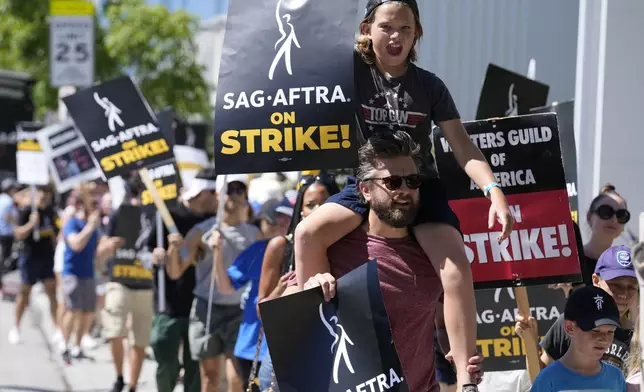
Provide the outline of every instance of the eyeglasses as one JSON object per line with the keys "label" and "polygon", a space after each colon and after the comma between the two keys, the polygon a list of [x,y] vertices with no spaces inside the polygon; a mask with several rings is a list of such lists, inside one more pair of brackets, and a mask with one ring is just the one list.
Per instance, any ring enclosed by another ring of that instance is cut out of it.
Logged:
{"label": "eyeglasses", "polygon": [[605,205],[601,205],[594,210],[594,213],[600,218],[604,220],[610,220],[614,215],[617,219],[618,223],[622,224],[626,224],[630,220],[631,216],[630,212],[626,209],[622,209],[614,210],[611,206]]}
{"label": "eyeglasses", "polygon": [[411,174],[413,175],[403,176],[394,175],[382,178],[367,178],[363,181],[368,181],[381,180],[385,186],[388,190],[392,191],[400,189],[404,180],[406,184],[409,189],[418,189],[422,184],[424,177],[419,174]]}

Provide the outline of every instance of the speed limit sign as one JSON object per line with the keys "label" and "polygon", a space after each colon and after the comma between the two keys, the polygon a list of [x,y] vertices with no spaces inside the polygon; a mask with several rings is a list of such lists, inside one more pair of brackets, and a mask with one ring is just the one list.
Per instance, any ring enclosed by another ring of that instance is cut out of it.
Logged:
{"label": "speed limit sign", "polygon": [[93,3],[82,0],[52,0],[50,4],[50,37],[49,54],[50,84],[54,87],[68,86],[83,87],[88,87],[92,85],[94,80],[94,30]]}

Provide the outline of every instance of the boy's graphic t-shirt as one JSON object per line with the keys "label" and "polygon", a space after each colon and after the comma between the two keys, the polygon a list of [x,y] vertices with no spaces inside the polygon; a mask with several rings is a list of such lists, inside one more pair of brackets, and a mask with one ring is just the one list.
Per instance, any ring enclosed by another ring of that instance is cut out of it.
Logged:
{"label": "boy's graphic t-shirt", "polygon": [[420,144],[423,152],[423,173],[430,178],[439,177],[432,153],[431,124],[461,118],[448,89],[441,79],[432,73],[410,64],[405,74],[396,78],[388,78],[374,65],[366,64],[356,51],[354,62],[355,66],[355,89],[359,103],[357,116],[364,140],[368,139],[374,132],[385,130],[396,131],[401,130],[409,133],[416,142]]}
{"label": "boy's graphic t-shirt", "polygon": [[557,361],[544,369],[539,373],[532,386],[531,392],[592,392],[626,392],[626,382],[621,370],[611,365],[601,362],[602,368],[600,372],[594,375],[583,375],[572,371],[564,366],[561,362]]}
{"label": "boy's graphic t-shirt", "polygon": [[[557,361],[568,351],[571,342],[570,338],[566,333],[564,329],[564,317],[562,314],[559,319],[554,323],[543,339],[540,345],[548,354],[552,358]],[[602,358],[603,362],[608,363],[617,367],[623,371],[629,355],[629,349],[633,331],[632,329],[628,329],[616,328],[613,341]]]}

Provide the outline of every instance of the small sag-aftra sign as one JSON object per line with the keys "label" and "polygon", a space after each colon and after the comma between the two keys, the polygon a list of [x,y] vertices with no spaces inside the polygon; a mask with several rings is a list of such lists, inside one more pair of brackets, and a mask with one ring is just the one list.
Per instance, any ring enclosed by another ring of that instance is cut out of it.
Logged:
{"label": "small sag-aftra sign", "polygon": [[63,99],[66,106],[77,127],[82,133],[106,178],[126,175],[132,171],[141,169],[174,158],[171,144],[166,139],[158,124],[154,115],[138,88],[129,77],[122,77],[102,84],[85,89]]}
{"label": "small sag-aftra sign", "polygon": [[260,304],[263,325],[280,392],[365,392],[369,391],[388,392],[408,392],[409,390],[394,344],[378,280],[377,262],[374,260],[366,263],[338,279],[336,298],[328,303],[324,302],[321,289],[306,290],[302,292]]}

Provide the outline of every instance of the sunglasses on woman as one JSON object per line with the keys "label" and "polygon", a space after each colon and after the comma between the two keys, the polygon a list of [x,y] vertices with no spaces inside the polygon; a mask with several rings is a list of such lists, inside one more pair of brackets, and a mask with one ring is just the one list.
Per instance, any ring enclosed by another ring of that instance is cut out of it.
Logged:
{"label": "sunglasses on woman", "polygon": [[423,180],[423,176],[419,174],[411,174],[413,175],[404,176],[394,175],[382,178],[367,178],[363,181],[373,181],[377,180],[382,181],[386,188],[391,191],[399,190],[401,187],[404,181],[409,189],[418,189],[422,184]]}
{"label": "sunglasses on woman", "polygon": [[631,216],[629,211],[626,209],[622,209],[614,210],[611,206],[607,205],[601,205],[594,210],[594,213],[600,218],[604,220],[608,220],[615,216],[617,220],[620,224],[625,224],[629,221]]}

